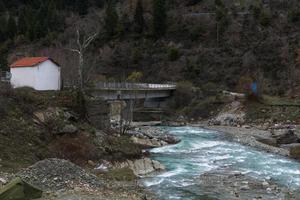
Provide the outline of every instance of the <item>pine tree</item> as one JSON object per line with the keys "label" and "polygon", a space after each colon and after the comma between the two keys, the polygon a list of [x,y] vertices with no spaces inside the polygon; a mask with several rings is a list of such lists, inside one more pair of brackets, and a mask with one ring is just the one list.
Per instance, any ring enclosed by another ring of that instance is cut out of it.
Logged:
{"label": "pine tree", "polygon": [[56,10],[56,4],[54,0],[50,1],[50,2],[47,7],[47,21],[48,31],[50,32],[54,31],[59,30],[61,26],[61,21],[60,23],[58,12]]}
{"label": "pine tree", "polygon": [[136,7],[134,18],[134,28],[137,33],[142,33],[144,29],[145,22],[144,17],[144,8],[143,10],[142,0],[138,0]]}
{"label": "pine tree", "polygon": [[26,10],[27,9],[23,8],[22,9],[21,8],[19,12],[18,23],[18,33],[24,35],[25,35],[27,30],[26,17]]}
{"label": "pine tree", "polygon": [[115,4],[111,1],[110,0],[107,4],[106,11],[105,20],[104,29],[105,27],[106,36],[109,37],[115,36],[117,34],[119,25],[119,17],[115,7]]}
{"label": "pine tree", "polygon": [[153,0],[153,33],[155,37],[159,37],[165,34],[167,28],[166,19],[167,21],[166,4],[165,0]]}
{"label": "pine tree", "polygon": [[76,10],[78,13],[78,14],[82,16],[87,14],[88,12],[88,0],[76,0]]}
{"label": "pine tree", "polygon": [[16,22],[14,17],[10,15],[7,23],[7,34],[10,39],[13,39],[17,34],[17,30],[18,32]]}
{"label": "pine tree", "polygon": [[4,3],[2,2],[4,1],[0,1],[0,13],[5,12],[6,11],[6,7]]}
{"label": "pine tree", "polygon": [[0,25],[1,23],[0,30],[0,42],[4,42],[7,38],[7,21],[5,16],[0,16]]}

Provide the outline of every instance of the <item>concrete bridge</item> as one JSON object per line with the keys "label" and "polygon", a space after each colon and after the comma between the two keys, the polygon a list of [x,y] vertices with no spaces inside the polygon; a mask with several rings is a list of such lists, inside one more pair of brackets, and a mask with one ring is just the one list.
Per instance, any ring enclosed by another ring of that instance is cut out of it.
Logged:
{"label": "concrete bridge", "polygon": [[173,91],[177,90],[176,89],[176,84],[160,84],[138,83],[125,83],[127,82],[119,83],[106,82],[102,82],[96,84],[92,91],[93,96],[104,99],[105,100],[137,100],[148,99],[167,98],[171,96],[172,96]]}
{"label": "concrete bridge", "polygon": [[[167,99],[171,97],[176,89],[176,84],[160,84],[138,83],[125,83],[127,82],[119,83],[105,82],[101,82],[96,84],[94,88],[90,90],[93,97],[97,98],[102,99],[109,103],[110,107],[110,119],[114,121],[118,121],[119,122],[122,117],[128,121],[132,121],[138,117],[138,120],[142,119],[146,116],[148,116],[146,120],[152,121],[160,117],[163,111],[162,111],[167,105]],[[148,109],[152,109],[149,112]],[[152,118],[149,116],[153,116]]]}

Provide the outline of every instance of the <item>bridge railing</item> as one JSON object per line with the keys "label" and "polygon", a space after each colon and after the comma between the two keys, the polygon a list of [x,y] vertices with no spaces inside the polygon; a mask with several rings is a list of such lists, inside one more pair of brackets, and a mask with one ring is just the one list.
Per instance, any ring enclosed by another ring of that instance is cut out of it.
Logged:
{"label": "bridge railing", "polygon": [[176,84],[158,84],[142,83],[138,83],[120,82],[98,82],[100,83],[96,83],[95,86],[98,89],[176,89]]}

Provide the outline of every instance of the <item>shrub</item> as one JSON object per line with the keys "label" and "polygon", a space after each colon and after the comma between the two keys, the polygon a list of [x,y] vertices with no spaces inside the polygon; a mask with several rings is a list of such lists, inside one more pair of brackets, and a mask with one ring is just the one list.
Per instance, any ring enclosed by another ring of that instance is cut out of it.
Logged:
{"label": "shrub", "polygon": [[133,63],[136,64],[140,63],[139,62],[142,58],[142,53],[140,49],[138,48],[134,48],[132,52],[132,55],[131,55]]}
{"label": "shrub", "polygon": [[119,160],[134,159],[139,158],[142,156],[142,152],[139,146],[133,143],[133,141],[127,136],[122,136],[118,137],[112,136],[107,135],[103,140],[101,144],[101,145],[105,151],[106,157],[109,160]]}
{"label": "shrub", "polygon": [[207,27],[203,25],[198,25],[194,27],[188,32],[190,33],[190,37],[192,40],[196,40],[200,38],[204,34],[207,32]]}
{"label": "shrub", "polygon": [[183,82],[181,82],[177,83],[177,87],[173,98],[173,106],[175,109],[182,108],[189,105],[191,102],[194,96],[193,88],[194,88],[193,84],[191,82],[185,81]]}
{"label": "shrub", "polygon": [[291,13],[290,11],[288,16],[290,21],[292,22],[296,22],[300,21],[300,9],[293,9],[292,11],[291,9]]}
{"label": "shrub", "polygon": [[127,81],[132,82],[140,82],[143,76],[143,74],[144,73],[135,71],[133,72],[128,76]]}
{"label": "shrub", "polygon": [[96,148],[92,142],[92,141],[88,134],[80,134],[74,137],[68,136],[66,135],[59,138],[52,143],[49,147],[51,154],[55,157],[69,160],[77,164],[81,165],[85,164],[88,160],[93,160],[98,159],[98,155],[96,149]]}
{"label": "shrub", "polygon": [[260,19],[260,23],[262,26],[266,26],[270,25],[271,21],[271,13],[269,11],[263,10],[260,15],[259,21]]}
{"label": "shrub", "polygon": [[124,181],[132,181],[136,179],[137,178],[131,169],[127,168],[122,168],[120,169],[115,169],[108,172],[104,174],[104,178],[109,179],[107,180]]}
{"label": "shrub", "polygon": [[179,49],[172,47],[173,48],[169,48],[168,51],[168,59],[171,61],[175,61],[179,59],[180,58],[180,54]]}

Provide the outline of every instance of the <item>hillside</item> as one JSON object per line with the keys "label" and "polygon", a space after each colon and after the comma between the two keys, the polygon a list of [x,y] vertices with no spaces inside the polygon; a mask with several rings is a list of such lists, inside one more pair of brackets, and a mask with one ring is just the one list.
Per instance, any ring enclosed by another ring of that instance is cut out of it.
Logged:
{"label": "hillside", "polygon": [[0,3],[1,20],[7,26],[1,26],[1,67],[6,69],[8,64],[22,56],[50,56],[62,65],[65,83],[73,82],[76,77],[77,55],[67,49],[76,47],[76,29],[80,30],[82,38],[96,32],[100,33],[96,39],[85,53],[86,79],[91,82],[95,80],[110,80],[125,81],[132,72],[140,72],[141,80],[147,82],[188,81],[204,90],[228,89],[235,91],[241,88],[240,84],[245,80],[251,79],[259,81],[263,80],[265,93],[275,95],[296,94],[299,84],[297,78],[299,72],[300,2],[296,0],[287,1],[233,0],[191,0],[187,1],[173,0],[166,1],[156,0],[147,0],[137,1],[133,0],[119,1],[91,0],[65,1],[41,1],[37,0],[26,3],[20,0],[8,1],[2,1]]}

